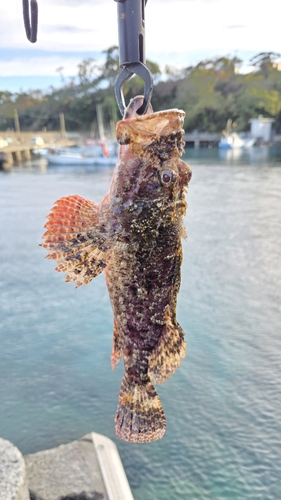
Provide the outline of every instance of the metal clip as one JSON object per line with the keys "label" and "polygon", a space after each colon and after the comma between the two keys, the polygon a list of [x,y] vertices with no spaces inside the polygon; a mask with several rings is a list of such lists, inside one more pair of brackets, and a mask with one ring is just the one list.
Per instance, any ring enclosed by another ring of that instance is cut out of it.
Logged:
{"label": "metal clip", "polygon": [[[37,40],[38,18],[38,7],[37,0],[30,0],[30,14],[32,15],[29,15],[29,0],[22,0],[24,24],[27,38],[31,43],[35,43]],[[31,18],[31,23],[30,21]]]}
{"label": "metal clip", "polygon": [[153,78],[151,73],[145,64],[145,26],[144,13],[147,0],[115,0],[118,4],[117,8],[118,16],[119,57],[121,72],[117,78],[115,85],[115,93],[118,106],[123,117],[126,103],[125,102],[123,92],[123,86],[125,82],[135,74],[141,77],[144,82],[144,100],[142,105],[137,111],[140,115],[145,113],[150,102],[152,94],[153,84]]}

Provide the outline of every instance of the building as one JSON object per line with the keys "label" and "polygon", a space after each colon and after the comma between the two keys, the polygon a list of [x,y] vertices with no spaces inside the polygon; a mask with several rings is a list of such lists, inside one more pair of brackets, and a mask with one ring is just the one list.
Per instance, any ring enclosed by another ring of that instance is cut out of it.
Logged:
{"label": "building", "polygon": [[268,142],[271,140],[272,136],[272,124],[275,120],[271,118],[265,118],[261,115],[260,114],[258,118],[252,118],[248,121],[251,123],[251,135],[253,138],[260,139],[264,142]]}

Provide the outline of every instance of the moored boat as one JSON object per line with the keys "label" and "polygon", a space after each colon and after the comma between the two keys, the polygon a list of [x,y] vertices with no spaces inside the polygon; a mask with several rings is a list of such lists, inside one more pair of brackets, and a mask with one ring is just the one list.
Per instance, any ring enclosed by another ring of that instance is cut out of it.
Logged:
{"label": "moored boat", "polygon": [[222,149],[242,148],[244,145],[244,140],[237,133],[233,132],[226,136],[222,136],[218,144],[218,147]]}
{"label": "moored boat", "polygon": [[110,166],[116,164],[117,158],[115,151],[109,151],[109,149],[104,141],[100,141],[96,142],[91,142],[82,147],[49,149],[45,157],[50,165],[87,165],[92,166],[99,165]]}
{"label": "moored boat", "polygon": [[238,133],[233,131],[233,128],[237,125],[230,120],[232,119],[228,119],[225,130],[222,131],[222,136],[217,146],[221,149],[230,149],[249,148],[253,146],[255,142],[255,138],[244,138]]}

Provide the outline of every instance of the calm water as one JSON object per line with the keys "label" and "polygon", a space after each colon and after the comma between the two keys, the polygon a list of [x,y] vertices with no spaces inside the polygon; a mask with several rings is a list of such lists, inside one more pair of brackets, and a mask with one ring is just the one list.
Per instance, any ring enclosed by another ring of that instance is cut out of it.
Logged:
{"label": "calm water", "polygon": [[111,372],[112,314],[103,276],[99,276],[88,286],[74,290],[74,284],[64,284],[64,274],[54,272],[55,262],[43,258],[46,253],[39,245],[43,231],[44,219],[56,198],[75,193],[99,202],[109,187],[112,169],[46,168],[38,163],[6,173],[0,171],[0,290],[0,436],[10,440],[25,454],[67,443],[93,430],[106,435],[116,442],[136,500],[281,500],[281,405],[280,396],[281,342],[281,268],[280,264],[281,222],[281,150],[265,148],[220,156],[218,150],[187,150],[188,161],[194,172],[188,195],[189,206],[186,223],[189,238],[184,244],[182,283],[178,304],[178,318],[185,331],[188,344],[187,356],[176,374],[158,389],[169,424],[163,440],[147,445],[125,444],[114,437],[114,417],[123,368]]}

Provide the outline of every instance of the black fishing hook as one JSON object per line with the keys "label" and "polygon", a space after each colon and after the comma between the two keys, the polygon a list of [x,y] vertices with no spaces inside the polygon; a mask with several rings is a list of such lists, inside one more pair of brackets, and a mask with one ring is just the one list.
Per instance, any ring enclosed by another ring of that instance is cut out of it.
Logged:
{"label": "black fishing hook", "polygon": [[144,17],[145,7],[147,0],[115,0],[118,4],[117,8],[118,16],[119,59],[119,63],[122,70],[115,83],[115,95],[120,112],[124,117],[125,103],[123,92],[123,84],[135,74],[141,77],[144,82],[144,100],[142,106],[138,109],[137,113],[141,115],[145,114],[151,99],[153,87],[153,78],[151,73],[145,64],[145,21]]}
{"label": "black fishing hook", "polygon": [[29,11],[29,0],[22,0],[24,24],[27,38],[31,43],[35,43],[37,41],[38,19],[38,7],[37,0],[30,0],[30,14]]}

